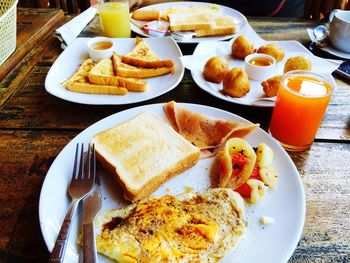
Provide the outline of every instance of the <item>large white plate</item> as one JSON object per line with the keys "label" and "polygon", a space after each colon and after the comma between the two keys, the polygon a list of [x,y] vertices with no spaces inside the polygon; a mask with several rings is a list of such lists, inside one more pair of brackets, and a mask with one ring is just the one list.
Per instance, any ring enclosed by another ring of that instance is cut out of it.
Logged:
{"label": "large white plate", "polygon": [[[251,134],[247,139],[254,147],[263,142],[267,143],[274,151],[274,163],[279,175],[277,189],[269,190],[263,200],[256,205],[247,206],[246,218],[248,222],[247,235],[239,244],[237,249],[225,258],[222,262],[261,262],[261,258],[266,263],[276,263],[287,262],[296,247],[302,232],[305,214],[305,200],[303,186],[297,170],[289,156],[276,140],[260,128]],[[56,238],[70,200],[67,195],[67,189],[70,179],[76,143],[81,142],[88,143],[93,135],[114,125],[129,119],[139,113],[147,111],[153,111],[167,121],[162,108],[163,104],[155,104],[134,108],[112,115],[92,125],[75,137],[59,154],[51,166],[47,174],[41,191],[39,207],[40,224],[43,236],[49,250],[52,250]],[[196,191],[201,191],[211,186],[210,173],[214,158],[200,160],[198,164],[165,184],[153,194],[158,196],[168,193],[166,188],[170,188],[172,194],[184,192],[186,187],[191,187]],[[125,205],[118,186],[109,176],[102,176],[102,183],[103,209],[108,209]],[[244,119],[231,113],[211,107],[193,104],[182,104],[191,110],[219,118],[238,121],[249,122]],[[70,238],[65,262],[78,262],[79,250],[76,242],[78,233],[78,216],[73,219],[73,227]],[[265,226],[258,224],[259,219],[263,215],[274,217],[276,224]],[[111,262],[106,258],[99,255],[99,262]]]}
{"label": "large white plate", "polygon": [[[237,20],[239,26],[239,30],[236,34],[232,34],[223,36],[199,37],[194,37],[190,40],[183,41],[175,40],[179,43],[198,43],[204,41],[217,41],[230,39],[236,35],[242,33],[245,29],[248,22],[244,15],[238,11],[228,7],[220,5],[216,5],[221,8],[223,15],[229,15],[233,17]],[[171,2],[167,3],[162,3],[148,6],[141,8],[145,10],[152,9],[164,9],[168,7],[181,6],[187,6],[192,5],[190,6],[201,5],[207,5],[211,3],[204,2]],[[146,37],[151,37],[142,29],[131,23],[131,30],[136,33]]]}
{"label": "large white plate", "polygon": [[[266,107],[273,107],[276,101],[264,100],[264,93],[261,85],[261,81],[256,81],[250,80],[250,91],[246,96],[239,98],[233,98],[221,92],[222,88],[222,83],[218,84],[212,83],[207,81],[203,78],[202,73],[205,63],[211,56],[220,56],[226,58],[230,64],[230,68],[235,67],[244,67],[244,60],[233,59],[231,55],[231,47],[233,40],[229,42],[223,42],[199,43],[194,51],[193,55],[196,56],[190,61],[193,61],[190,69],[193,79],[200,88],[212,95],[223,100],[238,104],[251,106]],[[336,84],[331,74],[337,67],[336,65],[330,63],[326,60],[315,56],[307,49],[298,42],[293,40],[289,41],[266,41],[259,37],[253,29],[248,25],[245,35],[256,48],[269,43],[274,43],[282,48],[286,54],[284,59],[276,64],[274,75],[282,75],[283,71],[284,65],[288,58],[296,56],[302,56],[308,58],[312,64],[312,71],[324,75],[326,75]]]}
{"label": "large white plate", "polygon": [[[171,59],[174,61],[175,69],[174,73],[152,78],[145,79],[149,84],[148,90],[144,92],[130,92],[125,96],[115,95],[86,94],[69,91],[61,84],[72,75],[77,69],[84,59],[88,57],[88,53],[86,44],[89,38],[77,38],[72,44],[66,48],[53,64],[48,73],[45,82],[45,87],[47,92],[59,98],[76,103],[96,105],[119,105],[139,102],[151,99],[161,95],[175,88],[180,82],[184,74],[184,68],[179,59],[182,53],[176,42],[170,37],[166,37],[161,39],[145,39],[151,50],[159,57],[163,59]],[[112,39],[115,46],[115,51],[119,54],[125,54],[132,50],[135,45],[135,39],[129,38]]]}

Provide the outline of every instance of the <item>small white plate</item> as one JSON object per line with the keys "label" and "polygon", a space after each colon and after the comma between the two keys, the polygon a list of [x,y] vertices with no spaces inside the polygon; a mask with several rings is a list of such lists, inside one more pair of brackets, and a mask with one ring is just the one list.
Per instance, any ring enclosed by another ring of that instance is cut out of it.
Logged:
{"label": "small white plate", "polygon": [[[150,84],[148,90],[144,92],[130,92],[125,96],[117,95],[88,94],[73,92],[66,89],[62,84],[67,79],[72,76],[84,59],[88,57],[87,42],[90,38],[78,38],[62,52],[50,69],[45,80],[45,87],[47,92],[59,98],[69,101],[77,103],[95,105],[118,105],[134,103],[148,100],[161,95],[173,89],[179,84],[183,77],[184,73],[184,68],[179,59],[182,53],[176,42],[170,37],[167,37],[159,39],[155,38],[149,39],[144,39],[151,49],[160,59],[172,59],[174,62],[175,70],[173,74],[169,74],[162,76],[144,79]],[[127,53],[132,50],[135,45],[135,39],[131,38],[120,38],[118,39],[112,39],[117,53],[122,55]]]}
{"label": "small white plate", "polygon": [[[231,55],[231,47],[233,40],[229,42],[207,42],[199,43],[194,51],[193,55],[196,57],[192,59],[189,57],[188,61],[194,61],[190,63],[189,68],[185,63],[185,67],[190,69],[193,79],[200,88],[212,95],[223,100],[238,104],[251,106],[266,107],[274,107],[275,101],[268,98],[264,97],[264,93],[261,85],[261,81],[250,80],[250,91],[246,96],[239,98],[233,98],[221,92],[222,88],[222,83],[218,84],[212,83],[205,80],[202,75],[203,68],[207,60],[212,56],[220,56],[226,58],[230,64],[230,68],[235,67],[240,67],[244,68],[244,60],[233,59]],[[295,56],[303,56],[309,59],[312,64],[312,71],[321,74],[327,75],[333,80],[331,74],[337,67],[337,66],[321,58],[315,56],[297,41],[266,41],[259,37],[253,29],[248,24],[245,36],[253,43],[255,48],[265,45],[269,43],[274,43],[283,49],[286,54],[284,59],[276,64],[275,73],[274,75],[282,75],[283,71],[284,65],[288,58]]]}
{"label": "small white plate", "polygon": [[[222,262],[242,262],[246,263],[255,262],[274,263],[287,262],[296,247],[301,235],[304,223],[305,213],[305,199],[303,187],[299,174],[292,160],[278,142],[262,129],[258,128],[247,139],[254,147],[263,142],[270,146],[275,154],[273,163],[278,173],[278,184],[276,189],[268,190],[262,201],[255,205],[248,205],[246,209],[246,218],[248,222],[247,233],[234,252],[224,258]],[[70,201],[67,194],[67,189],[70,180],[76,143],[88,143],[95,134],[110,127],[127,120],[142,112],[151,111],[159,115],[168,122],[163,110],[163,104],[154,104],[129,109],[115,114],[101,120],[86,129],[78,135],[61,151],[52,164],[45,178],[40,195],[39,212],[41,230],[48,249],[52,250],[67,208]],[[184,192],[187,187],[191,187],[194,191],[202,191],[212,186],[209,174],[214,161],[215,157],[200,160],[195,166],[169,181],[160,187],[153,195],[160,196],[168,193],[175,194]],[[101,174],[101,186],[103,205],[103,209],[109,209],[126,205],[118,186],[114,180],[108,174]],[[78,263],[80,250],[76,242],[80,226],[81,210],[75,216],[66,254],[65,263]],[[219,109],[201,105],[191,104],[181,104],[191,110],[218,118],[244,122],[248,121],[236,115]],[[276,222],[272,225],[260,225],[259,220],[262,215],[273,217]],[[105,257],[99,255],[99,262],[113,262]],[[170,193],[166,189],[171,189]]]}
{"label": "small white plate", "polygon": [[[338,50],[332,46],[330,45],[323,48],[319,48],[322,50],[340,58],[346,59],[350,59],[350,53],[346,53]],[[350,46],[350,43],[349,44]]]}
{"label": "small white plate", "polygon": [[[218,5],[221,9],[222,15],[228,15],[234,17],[237,21],[239,26],[239,30],[236,34],[232,34],[223,36],[199,37],[198,38],[194,37],[189,40],[175,40],[179,43],[198,43],[204,41],[215,41],[226,40],[230,39],[236,35],[240,34],[244,32],[245,28],[248,23],[246,18],[243,14],[236,10],[222,5]],[[207,5],[212,3],[200,2],[170,2],[168,3],[164,3],[147,6],[142,8],[142,10],[157,9],[164,9],[170,7],[180,6],[184,6]],[[131,30],[136,33],[143,36],[150,37],[144,30],[138,27],[131,22]]]}

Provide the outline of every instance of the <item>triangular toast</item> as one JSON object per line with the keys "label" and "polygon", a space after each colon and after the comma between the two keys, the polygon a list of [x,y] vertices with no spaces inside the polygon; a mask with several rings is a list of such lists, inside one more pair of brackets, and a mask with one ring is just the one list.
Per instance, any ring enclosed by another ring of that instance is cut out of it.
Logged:
{"label": "triangular toast", "polygon": [[111,58],[106,58],[99,61],[91,70],[88,74],[89,81],[94,84],[108,85],[113,86],[117,86],[126,88],[131,91],[141,92],[147,90],[148,86],[147,82],[141,79],[137,78],[127,78],[120,76],[115,76],[114,71],[112,60]]}
{"label": "triangular toast", "polygon": [[154,68],[167,67],[171,68],[175,65],[174,64],[172,60],[162,60],[155,55],[151,50],[144,40],[138,37],[136,37],[136,45],[131,52],[130,52],[122,57],[122,62],[139,67],[150,68]]}
{"label": "triangular toast", "polygon": [[89,83],[88,78],[88,74],[94,66],[94,63],[92,59],[86,59],[81,65],[75,73],[67,80],[62,84],[69,90],[75,92],[93,94],[103,94],[124,95],[129,91],[125,88],[116,86],[100,85],[93,84]]}
{"label": "triangular toast", "polygon": [[150,68],[146,68],[136,67],[122,62],[122,57],[114,53],[112,57],[114,68],[115,71],[117,76],[128,78],[147,78],[159,76],[167,74],[172,72],[173,68],[168,67]]}

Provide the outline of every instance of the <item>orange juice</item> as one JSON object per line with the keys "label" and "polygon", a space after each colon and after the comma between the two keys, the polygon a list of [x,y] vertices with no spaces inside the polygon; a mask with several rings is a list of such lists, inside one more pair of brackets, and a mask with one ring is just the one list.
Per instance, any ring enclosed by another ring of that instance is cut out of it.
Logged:
{"label": "orange juice", "polygon": [[269,131],[273,137],[277,139],[287,150],[294,151],[300,151],[309,148],[314,139],[321,122],[331,96],[332,90],[331,84],[321,76],[307,71],[295,71],[286,73],[281,80],[282,84],[278,93],[270,124]]}
{"label": "orange juice", "polygon": [[107,37],[118,38],[128,38],[131,36],[130,25],[129,6],[127,1],[106,2],[102,1],[102,2],[99,6],[99,13],[102,30]]}

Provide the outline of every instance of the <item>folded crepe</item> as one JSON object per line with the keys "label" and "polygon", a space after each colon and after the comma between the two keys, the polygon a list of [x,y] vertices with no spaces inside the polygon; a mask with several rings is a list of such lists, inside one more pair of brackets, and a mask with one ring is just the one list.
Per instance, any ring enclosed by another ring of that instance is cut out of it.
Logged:
{"label": "folded crepe", "polygon": [[259,124],[251,124],[243,122],[239,122],[215,118],[202,114],[194,112],[179,105],[174,100],[164,105],[164,110],[168,119],[176,131],[201,150],[201,158],[208,157],[215,155],[219,149],[223,147],[228,139],[235,137],[243,138],[247,136],[259,126]]}

